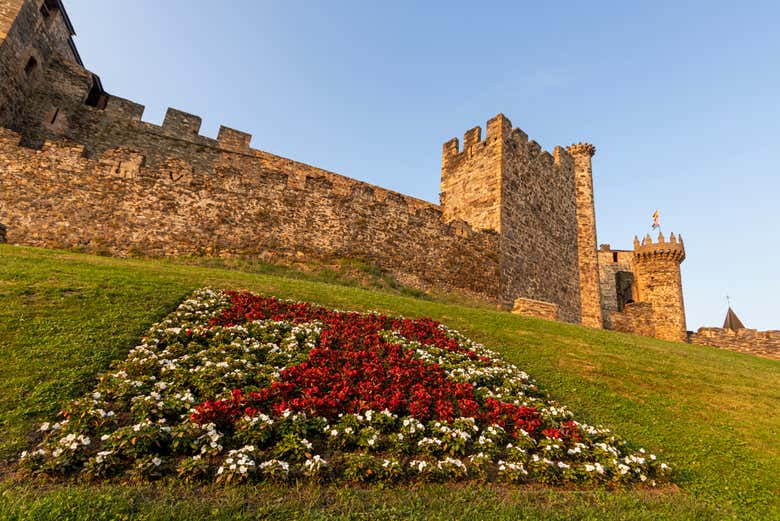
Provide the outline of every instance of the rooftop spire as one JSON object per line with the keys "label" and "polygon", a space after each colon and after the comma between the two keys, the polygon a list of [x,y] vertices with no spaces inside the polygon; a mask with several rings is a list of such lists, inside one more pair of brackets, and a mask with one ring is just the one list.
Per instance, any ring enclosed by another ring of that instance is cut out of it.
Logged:
{"label": "rooftop spire", "polygon": [[739,329],[744,329],[745,327],[741,321],[737,316],[730,306],[729,307],[724,321],[723,328],[726,329],[736,330]]}

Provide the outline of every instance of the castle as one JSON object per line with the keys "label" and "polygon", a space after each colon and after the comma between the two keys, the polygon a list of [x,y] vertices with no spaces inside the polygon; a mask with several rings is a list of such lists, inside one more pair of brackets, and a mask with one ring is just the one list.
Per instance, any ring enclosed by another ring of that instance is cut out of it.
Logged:
{"label": "castle", "polygon": [[74,29],[60,0],[0,0],[0,241],[25,245],[81,249],[117,255],[254,255],[266,259],[348,257],[361,258],[393,273],[400,282],[414,287],[468,293],[525,314],[680,341],[687,340],[680,270],[686,252],[681,237],[635,239],[632,250],[613,250],[607,245],[597,248],[591,161],[596,149],[586,142],[546,152],[501,114],[487,121],[486,136],[478,126],[443,145],[440,206],[249,147],[251,135],[221,126],[216,140],[199,135],[200,117],[169,108],[160,127],[141,120],[144,106],[106,92],[98,76],[85,68],[72,39]]}

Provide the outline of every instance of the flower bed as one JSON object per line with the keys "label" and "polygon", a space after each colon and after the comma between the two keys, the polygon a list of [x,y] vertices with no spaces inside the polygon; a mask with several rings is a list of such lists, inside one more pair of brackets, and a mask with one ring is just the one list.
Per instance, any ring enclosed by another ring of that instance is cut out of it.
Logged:
{"label": "flower bed", "polygon": [[79,475],[89,479],[122,478],[152,479],[174,474],[187,481],[208,480],[229,483],[258,480],[345,480],[355,482],[421,480],[452,481],[469,479],[518,483],[627,485],[641,482],[651,487],[668,480],[672,469],[644,450],[633,451],[608,430],[578,423],[567,409],[548,399],[525,373],[481,345],[436,322],[340,311],[245,293],[206,290],[197,291],[159,324],[110,372],[101,376],[94,392],[67,405],[58,421],[41,425],[43,439],[33,451],[22,453],[22,463],[32,471],[61,476]]}

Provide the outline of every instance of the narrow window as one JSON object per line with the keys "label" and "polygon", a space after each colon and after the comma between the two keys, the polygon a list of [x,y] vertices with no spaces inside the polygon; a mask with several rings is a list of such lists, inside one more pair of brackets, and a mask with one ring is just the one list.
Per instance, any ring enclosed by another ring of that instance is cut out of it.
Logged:
{"label": "narrow window", "polygon": [[618,254],[617,252],[613,252],[613,262],[616,263],[618,262]]}
{"label": "narrow window", "polygon": [[58,116],[59,110],[59,108],[56,108],[54,112],[53,116],[50,123],[51,124],[53,125],[56,121]]}
{"label": "narrow window", "polygon": [[32,55],[28,60],[26,65],[25,66],[24,71],[26,76],[29,77],[31,76],[37,67],[37,61],[34,56],[33,58]]}

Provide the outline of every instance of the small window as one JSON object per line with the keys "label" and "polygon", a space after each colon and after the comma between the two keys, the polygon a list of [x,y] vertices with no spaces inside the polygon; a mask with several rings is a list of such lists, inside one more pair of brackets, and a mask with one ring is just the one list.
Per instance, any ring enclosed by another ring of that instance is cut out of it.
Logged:
{"label": "small window", "polygon": [[29,77],[34,73],[36,69],[38,64],[36,59],[34,58],[36,57],[31,56],[28,60],[25,66],[24,71],[26,76]]}
{"label": "small window", "polygon": [[108,95],[103,91],[99,82],[94,76],[92,86],[84,102],[87,105],[101,110],[106,108],[108,99]]}
{"label": "small window", "polygon": [[617,252],[613,252],[612,257],[613,255],[613,262],[616,263],[618,262],[618,254]]}

